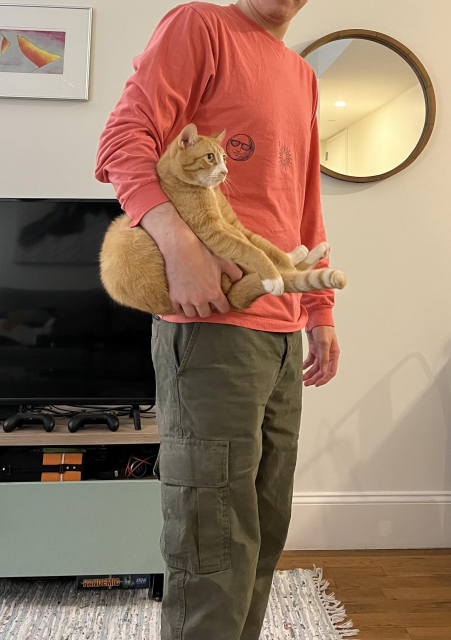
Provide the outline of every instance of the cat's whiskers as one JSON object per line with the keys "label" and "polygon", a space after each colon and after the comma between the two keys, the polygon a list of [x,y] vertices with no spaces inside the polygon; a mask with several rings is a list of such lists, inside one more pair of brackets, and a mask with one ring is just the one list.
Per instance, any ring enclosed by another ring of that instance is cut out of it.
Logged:
{"label": "cat's whiskers", "polygon": [[241,195],[245,196],[244,192],[241,190],[237,183],[237,182],[230,178],[227,179],[230,181],[231,185],[235,187],[241,194]]}
{"label": "cat's whiskers", "polygon": [[230,192],[230,189],[227,178],[221,183],[223,185],[224,189],[224,192],[227,197]]}
{"label": "cat's whiskers", "polygon": [[234,192],[234,188],[238,190],[243,196],[245,195],[236,183],[229,177],[231,176],[227,176],[225,181],[223,183],[227,188],[230,194],[237,197],[235,193]]}

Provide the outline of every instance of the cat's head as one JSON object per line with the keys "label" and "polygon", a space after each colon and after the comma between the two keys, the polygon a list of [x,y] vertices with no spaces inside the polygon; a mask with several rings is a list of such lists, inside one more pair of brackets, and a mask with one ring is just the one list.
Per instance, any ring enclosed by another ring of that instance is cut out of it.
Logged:
{"label": "cat's head", "polygon": [[170,163],[168,167],[181,181],[205,188],[215,187],[225,180],[228,172],[226,165],[226,155],[221,145],[226,130],[212,136],[199,136],[195,124],[188,124],[168,148]]}

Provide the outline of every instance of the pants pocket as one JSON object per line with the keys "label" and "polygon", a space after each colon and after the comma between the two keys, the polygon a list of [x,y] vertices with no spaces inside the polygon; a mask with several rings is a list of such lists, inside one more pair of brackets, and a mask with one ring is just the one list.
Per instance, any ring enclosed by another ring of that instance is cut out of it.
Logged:
{"label": "pants pocket", "polygon": [[173,346],[173,350],[175,361],[177,375],[181,375],[186,368],[189,360],[194,348],[200,331],[201,323],[192,323],[180,324],[174,323]]}
{"label": "pants pocket", "polygon": [[161,440],[158,463],[158,474],[162,484],[162,506],[164,523],[160,541],[162,555],[169,566],[200,574],[210,573],[227,569],[231,566],[230,553],[230,513],[228,489],[228,463],[229,441],[214,441],[189,438],[180,439],[168,437]]}

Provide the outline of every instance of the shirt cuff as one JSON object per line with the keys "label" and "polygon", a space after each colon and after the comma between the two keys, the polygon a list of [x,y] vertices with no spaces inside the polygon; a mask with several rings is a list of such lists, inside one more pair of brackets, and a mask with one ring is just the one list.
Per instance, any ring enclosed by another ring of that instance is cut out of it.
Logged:
{"label": "shirt cuff", "polygon": [[314,327],[319,326],[335,326],[333,316],[332,307],[325,305],[321,305],[307,310],[308,314],[308,320],[305,329],[307,332],[311,331]]}
{"label": "shirt cuff", "polygon": [[158,182],[152,182],[138,189],[131,194],[123,208],[127,214],[131,219],[130,227],[134,227],[138,225],[145,214],[153,208],[165,202],[169,201],[168,197],[161,188]]}

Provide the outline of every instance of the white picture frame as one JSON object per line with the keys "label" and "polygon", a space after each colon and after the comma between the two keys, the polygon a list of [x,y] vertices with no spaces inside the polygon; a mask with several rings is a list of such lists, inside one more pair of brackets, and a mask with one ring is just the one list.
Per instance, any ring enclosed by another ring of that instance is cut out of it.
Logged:
{"label": "white picture frame", "polygon": [[92,7],[74,7],[0,4],[0,98],[22,98],[76,100],[88,100],[90,51],[92,16]]}

